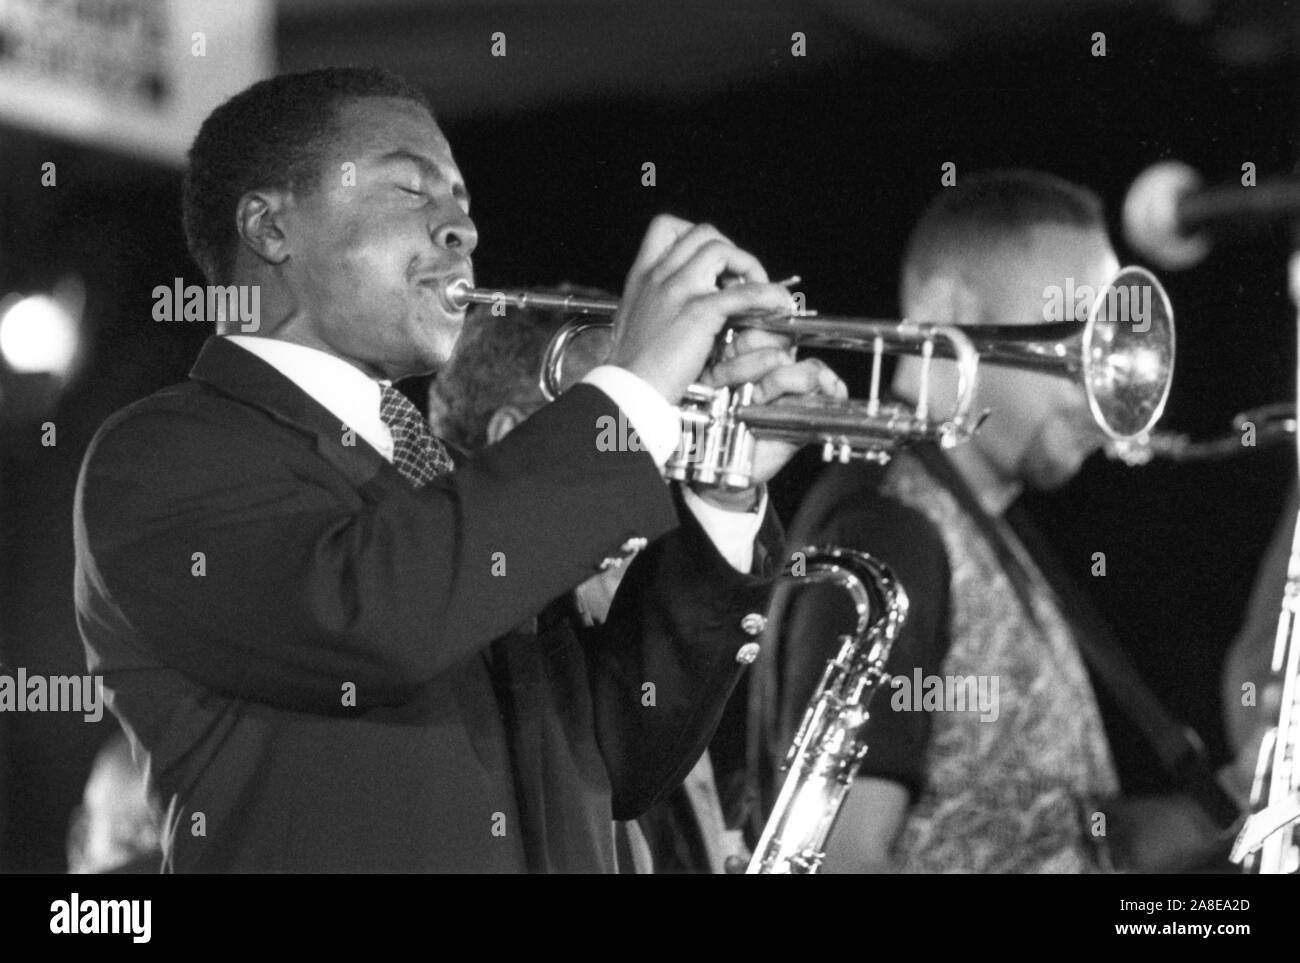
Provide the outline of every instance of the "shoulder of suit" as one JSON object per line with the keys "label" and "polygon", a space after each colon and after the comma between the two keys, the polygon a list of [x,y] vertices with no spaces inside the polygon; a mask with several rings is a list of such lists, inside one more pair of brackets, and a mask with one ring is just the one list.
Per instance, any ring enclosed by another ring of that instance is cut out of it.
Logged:
{"label": "shoulder of suit", "polygon": [[263,413],[226,396],[201,382],[191,380],[166,387],[115,412],[99,427],[87,450],[87,461],[103,456],[105,449],[152,444],[181,445],[205,434],[219,435],[231,443],[250,439],[250,427],[268,421]]}

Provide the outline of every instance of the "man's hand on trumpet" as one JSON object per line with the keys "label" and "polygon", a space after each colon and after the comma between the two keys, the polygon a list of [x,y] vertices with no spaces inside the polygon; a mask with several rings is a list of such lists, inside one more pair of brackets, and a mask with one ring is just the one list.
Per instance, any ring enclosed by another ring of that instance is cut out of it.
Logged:
{"label": "man's hand on trumpet", "polygon": [[[749,311],[790,311],[792,298],[784,287],[769,282],[766,272],[754,256],[738,248],[711,225],[695,224],[665,214],[653,219],[626,281],[620,306],[614,317],[613,348],[609,362],[633,372],[658,391],[670,404],[678,405],[690,384],[697,381],[728,318]],[[728,277],[744,282],[719,289],[719,279]]]}
{"label": "man's hand on trumpet", "polygon": [[[821,396],[848,399],[847,387],[831,368],[819,359],[811,358],[796,362],[791,340],[770,332],[747,330],[738,332],[726,349],[722,359],[705,371],[699,382],[711,387],[755,383],[753,403],[780,405],[798,397]],[[758,438],[756,442],[753,472],[755,488],[737,492],[699,487],[697,493],[714,504],[734,510],[749,510],[757,504],[759,486],[771,479],[799,449],[798,445],[773,439]]]}
{"label": "man's hand on trumpet", "polygon": [[[659,391],[671,404],[678,404],[690,384],[698,381],[711,387],[755,383],[755,404],[780,403],[783,398],[817,395],[846,398],[848,389],[824,363],[814,358],[796,362],[788,339],[763,331],[738,332],[718,362],[703,370],[728,319],[752,311],[793,312],[793,301],[786,287],[770,282],[766,271],[754,256],[740,249],[711,225],[695,224],[664,214],[652,221],[627,280],[619,310],[614,319],[614,348],[609,362],[632,371]],[[770,440],[757,441],[754,468],[755,488],[734,493],[702,487],[697,492],[712,503],[733,510],[751,510],[758,502],[758,487],[772,477],[797,451],[796,445]]]}

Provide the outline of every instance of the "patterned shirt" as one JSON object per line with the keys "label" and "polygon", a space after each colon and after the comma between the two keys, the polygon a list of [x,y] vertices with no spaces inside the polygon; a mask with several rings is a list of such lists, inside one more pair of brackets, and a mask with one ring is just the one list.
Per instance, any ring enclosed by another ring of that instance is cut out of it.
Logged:
{"label": "patterned shirt", "polygon": [[1068,623],[1044,577],[1009,528],[997,521],[1029,584],[1021,586],[1034,611],[1030,614],[990,539],[949,490],[937,481],[913,455],[897,456],[886,473],[881,493],[922,513],[940,533],[950,563],[950,644],[940,674],[996,680],[996,717],[974,710],[929,712],[930,735],[926,749],[924,786],[908,812],[894,855],[905,872],[1073,873],[1098,871],[1098,804],[1118,792],[1117,780],[1096,701]]}

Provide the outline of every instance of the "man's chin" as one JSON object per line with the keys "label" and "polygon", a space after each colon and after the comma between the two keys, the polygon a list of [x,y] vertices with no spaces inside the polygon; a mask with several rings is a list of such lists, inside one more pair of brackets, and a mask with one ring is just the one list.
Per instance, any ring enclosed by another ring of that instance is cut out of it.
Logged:
{"label": "man's chin", "polygon": [[1026,466],[1026,470],[1022,475],[1025,483],[1029,488],[1039,491],[1053,491],[1064,487],[1078,473],[1078,466],[1064,466],[1054,462],[1037,461]]}
{"label": "man's chin", "polygon": [[438,331],[434,336],[427,336],[414,340],[404,367],[408,370],[404,377],[439,373],[447,364],[459,335],[459,329],[453,333],[445,330]]}
{"label": "man's chin", "polygon": [[408,372],[404,377],[435,375],[439,374],[447,365],[447,357],[440,354],[436,355],[430,354],[422,357],[412,363]]}
{"label": "man's chin", "polygon": [[444,352],[423,348],[404,358],[387,362],[382,366],[384,378],[396,382],[407,378],[437,374],[446,366],[447,356]]}
{"label": "man's chin", "polygon": [[1102,447],[1102,441],[1095,430],[1072,423],[1064,423],[1060,420],[1049,420],[1043,424],[1026,450],[1022,460],[1020,478],[1031,488],[1046,491],[1058,489],[1069,483],[1080,471],[1086,459]]}
{"label": "man's chin", "polygon": [[462,335],[463,329],[463,317],[457,318],[440,317],[433,325],[422,332],[425,336],[419,342],[419,351],[421,363],[434,371],[440,370],[446,365]]}
{"label": "man's chin", "polygon": [[1066,450],[1048,450],[1040,449],[1026,460],[1022,477],[1028,486],[1041,491],[1052,491],[1063,487],[1071,482],[1080,472],[1085,462],[1099,447],[1090,445]]}

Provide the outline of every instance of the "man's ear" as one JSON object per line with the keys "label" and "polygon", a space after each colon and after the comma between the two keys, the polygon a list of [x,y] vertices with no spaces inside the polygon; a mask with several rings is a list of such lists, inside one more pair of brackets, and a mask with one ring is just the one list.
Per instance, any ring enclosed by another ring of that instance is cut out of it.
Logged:
{"label": "man's ear", "polygon": [[905,309],[909,320],[917,322],[949,325],[954,324],[981,324],[981,306],[978,292],[962,278],[956,274],[944,272],[933,274],[923,280],[910,279],[905,296]]}
{"label": "man's ear", "polygon": [[490,419],[486,431],[486,438],[487,444],[495,444],[526,419],[527,415],[520,409],[513,405],[506,405],[496,409]]}
{"label": "man's ear", "polygon": [[279,265],[289,258],[289,242],[284,229],[284,219],[287,197],[285,192],[274,190],[259,190],[244,194],[238,202],[236,212],[237,229],[242,243],[250,249],[262,260],[273,265]]}

